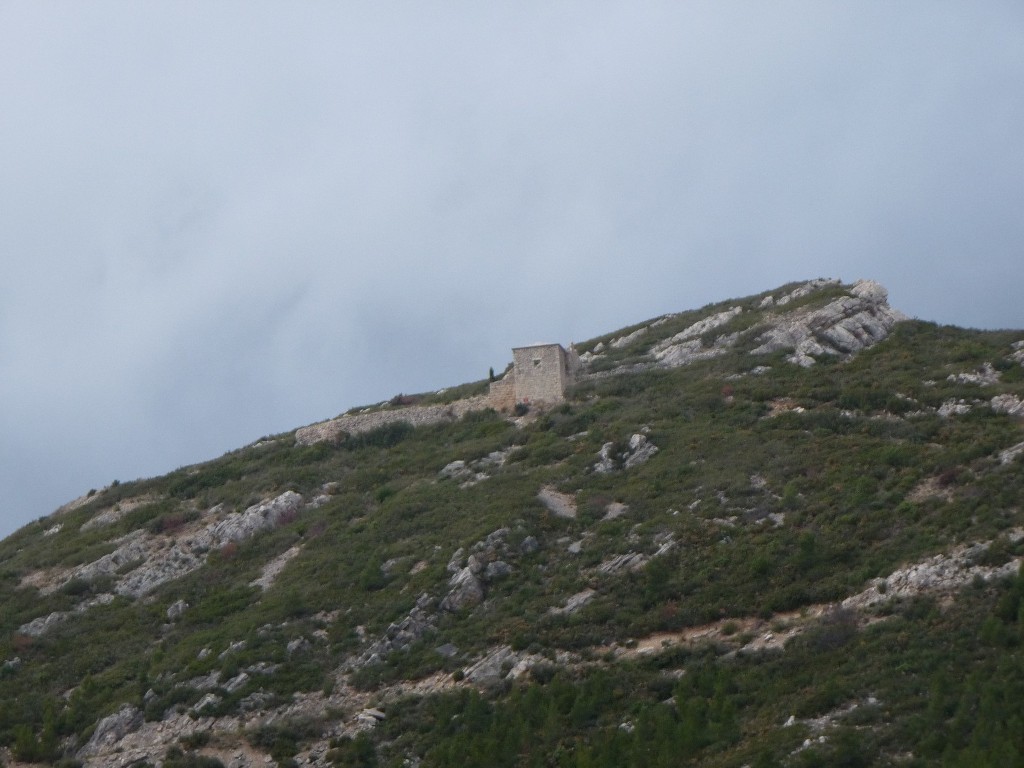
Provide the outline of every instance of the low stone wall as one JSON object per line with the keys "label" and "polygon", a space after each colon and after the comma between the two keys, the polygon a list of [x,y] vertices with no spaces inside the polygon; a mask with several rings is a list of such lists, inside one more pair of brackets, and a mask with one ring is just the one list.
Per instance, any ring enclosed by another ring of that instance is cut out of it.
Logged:
{"label": "low stone wall", "polygon": [[343,415],[337,418],[300,428],[296,433],[296,443],[300,445],[308,445],[327,440],[337,440],[345,434],[352,435],[368,432],[387,425],[404,422],[415,427],[455,421],[461,418],[468,412],[494,407],[489,396],[477,396],[445,404],[414,406]]}

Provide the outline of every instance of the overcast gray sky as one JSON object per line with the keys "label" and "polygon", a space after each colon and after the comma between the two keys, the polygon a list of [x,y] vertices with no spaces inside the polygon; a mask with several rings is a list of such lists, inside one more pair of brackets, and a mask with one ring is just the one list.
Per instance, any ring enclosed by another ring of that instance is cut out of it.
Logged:
{"label": "overcast gray sky", "polygon": [[475,2],[0,2],[0,535],[95,487],[168,471],[368,402],[476,379],[505,366],[516,343],[581,340],[647,318],[818,276],[877,279],[889,287],[891,304],[919,318],[984,328],[1024,326],[1020,298],[1024,215],[1024,3],[1008,2]]}

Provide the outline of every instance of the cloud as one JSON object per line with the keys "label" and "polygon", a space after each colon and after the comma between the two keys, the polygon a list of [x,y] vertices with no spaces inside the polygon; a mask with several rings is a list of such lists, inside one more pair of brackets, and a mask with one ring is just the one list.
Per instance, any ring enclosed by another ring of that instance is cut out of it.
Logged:
{"label": "cloud", "polygon": [[100,3],[60,7],[15,1],[0,11],[0,170],[0,246],[5,270],[0,286],[0,484],[8,501],[0,527],[8,530],[109,479],[157,474],[369,401],[474,379],[505,365],[512,345],[538,340],[579,340],[656,315],[815,276],[872,277],[888,285],[894,305],[923,318],[983,327],[1021,326],[1016,292],[1024,180],[1024,105],[1014,96],[1024,71],[1024,15],[1016,3],[937,7],[915,2],[851,9],[839,3],[784,3],[763,9],[731,3],[344,5],[329,3]]}

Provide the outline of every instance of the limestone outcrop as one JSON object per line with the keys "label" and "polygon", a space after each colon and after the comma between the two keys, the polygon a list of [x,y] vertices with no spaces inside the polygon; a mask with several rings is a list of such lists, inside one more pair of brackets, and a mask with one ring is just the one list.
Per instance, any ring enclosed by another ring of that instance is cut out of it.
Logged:
{"label": "limestone outcrop", "polygon": [[1012,394],[1004,394],[993,397],[989,405],[994,412],[1006,414],[1015,417],[1024,418],[1024,400]]}
{"label": "limestone outcrop", "polygon": [[[790,352],[787,361],[805,367],[813,365],[816,359],[824,355],[849,356],[886,338],[897,323],[906,320],[906,316],[888,306],[887,290],[876,281],[863,280],[854,284],[842,295],[819,307],[790,306],[821,290],[841,288],[840,280],[816,278],[779,297],[765,296],[756,307],[734,306],[693,323],[680,332],[652,344],[646,352],[651,362],[620,366],[612,370],[588,375],[600,377],[653,367],[671,368],[721,356],[735,348],[740,339],[756,332],[755,347],[749,354],[762,355],[782,351]],[[676,315],[667,315],[624,336],[611,340],[607,346],[601,344],[580,356],[581,363],[591,368],[605,356],[608,350],[641,343],[650,331],[672,319]],[[751,316],[750,323],[740,323],[739,330],[727,332],[732,321]]]}
{"label": "limestone outcrop", "polygon": [[259,533],[282,524],[303,510],[303,496],[292,491],[287,491],[274,498],[254,505],[241,512],[224,514],[219,506],[208,511],[202,519],[216,518],[193,531],[170,537],[140,529],[124,536],[114,551],[96,560],[65,572],[40,591],[48,593],[73,580],[93,581],[102,577],[114,578],[113,594],[104,594],[80,604],[72,611],[53,613],[26,623],[18,631],[31,636],[40,636],[70,616],[113,601],[116,595],[132,598],[141,598],[167,582],[181,577],[201,567],[206,561],[210,552],[232,543],[237,544]]}
{"label": "limestone outcrop", "polygon": [[835,299],[820,309],[798,310],[777,317],[772,321],[773,327],[758,337],[759,346],[750,353],[758,355],[781,351],[793,351],[787,360],[803,367],[813,365],[816,357],[824,355],[849,355],[869,347],[885,339],[896,324],[906,319],[905,315],[889,307],[886,289],[876,282],[866,280],[857,282],[846,296]]}
{"label": "limestone outcrop", "polygon": [[599,473],[609,473],[621,469],[631,469],[646,462],[658,452],[658,447],[649,441],[645,434],[637,433],[630,437],[627,447],[624,451],[616,451],[616,443],[608,442],[602,445],[598,455],[598,461],[593,466],[593,471]]}
{"label": "limestone outcrop", "polygon": [[[841,601],[842,608],[861,609],[869,608],[897,599],[910,597],[922,593],[949,592],[963,587],[977,580],[986,581],[1013,576],[1020,570],[1021,558],[1014,558],[999,566],[988,566],[975,563],[991,546],[993,542],[983,542],[970,546],[962,546],[947,554],[936,555],[926,560],[895,571],[887,577],[874,579],[865,591]],[[1004,536],[1012,544],[1024,539],[1024,529],[1013,529]]]}
{"label": "limestone outcrop", "polygon": [[117,712],[100,720],[89,742],[79,751],[79,757],[85,757],[97,754],[110,748],[122,739],[128,734],[138,730],[144,722],[143,714],[138,708],[126,704]]}

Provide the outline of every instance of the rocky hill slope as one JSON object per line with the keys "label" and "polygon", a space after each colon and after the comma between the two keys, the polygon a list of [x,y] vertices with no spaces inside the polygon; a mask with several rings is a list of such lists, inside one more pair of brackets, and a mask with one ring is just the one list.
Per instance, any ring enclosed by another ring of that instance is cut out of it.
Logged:
{"label": "rocky hill slope", "polygon": [[1024,678],[1024,512],[1024,332],[978,332],[910,320],[890,307],[878,283],[817,280],[658,318],[578,345],[584,371],[563,405],[513,416],[487,408],[486,381],[380,404],[249,445],[212,462],[92,492],[0,542],[0,739],[6,762],[97,766],[432,765],[1008,765],[1021,758]]}

